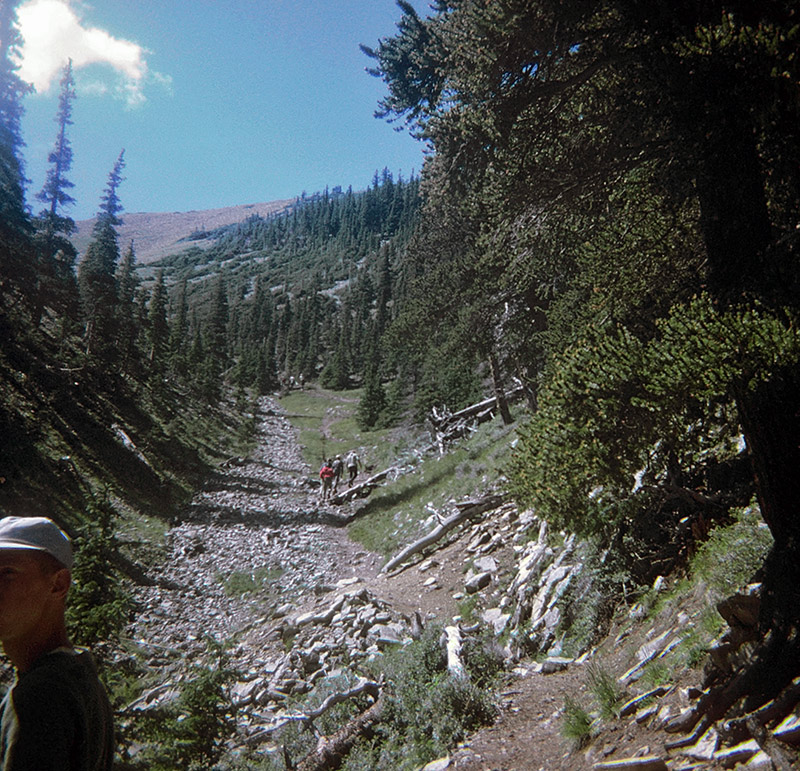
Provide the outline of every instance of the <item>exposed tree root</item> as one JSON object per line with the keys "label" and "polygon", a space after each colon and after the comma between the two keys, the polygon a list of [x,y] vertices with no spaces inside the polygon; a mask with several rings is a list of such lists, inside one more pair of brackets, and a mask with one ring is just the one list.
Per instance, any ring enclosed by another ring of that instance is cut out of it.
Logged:
{"label": "exposed tree root", "polygon": [[734,744],[753,737],[751,721],[757,726],[764,726],[778,724],[791,713],[800,702],[800,678],[796,678],[791,685],[786,688],[773,700],[754,712],[746,716],[726,721],[719,729],[720,735],[727,744]]}
{"label": "exposed tree root", "polygon": [[763,725],[758,722],[753,714],[746,719],[748,729],[764,753],[768,755],[772,761],[775,771],[796,771],[800,766],[800,754],[783,743],[768,731]]}
{"label": "exposed tree root", "polygon": [[683,733],[691,731],[689,735],[667,745],[667,749],[676,749],[692,745],[713,725],[727,716],[731,716],[731,721],[719,727],[721,733],[728,741],[741,741],[751,736],[771,758],[777,769],[792,769],[798,767],[792,751],[786,747],[767,730],[766,725],[777,722],[791,712],[800,700],[800,637],[794,628],[790,631],[773,629],[755,652],[751,662],[729,680],[704,694],[693,709],[677,717],[665,727],[669,733]]}

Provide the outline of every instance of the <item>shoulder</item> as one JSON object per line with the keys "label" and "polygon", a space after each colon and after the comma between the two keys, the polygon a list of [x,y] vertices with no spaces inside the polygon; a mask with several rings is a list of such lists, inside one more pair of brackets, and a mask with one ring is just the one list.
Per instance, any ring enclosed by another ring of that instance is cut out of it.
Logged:
{"label": "shoulder", "polygon": [[40,663],[20,677],[13,687],[11,695],[15,712],[22,723],[37,722],[50,722],[54,716],[74,715],[80,702],[76,690],[72,662],[49,656],[47,661]]}
{"label": "shoulder", "polygon": [[62,697],[78,693],[89,683],[97,682],[97,672],[92,655],[87,651],[79,650],[77,651],[58,651],[48,654],[35,663],[32,668],[20,677],[14,688],[15,693],[24,696],[31,694],[51,694],[55,697]]}

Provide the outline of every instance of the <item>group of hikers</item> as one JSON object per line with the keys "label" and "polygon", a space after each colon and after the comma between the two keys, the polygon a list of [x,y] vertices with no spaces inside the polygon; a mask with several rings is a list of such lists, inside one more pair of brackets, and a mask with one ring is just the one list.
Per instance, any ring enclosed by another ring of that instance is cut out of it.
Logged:
{"label": "group of hikers", "polygon": [[341,455],[337,455],[332,459],[325,460],[320,469],[319,474],[322,484],[320,494],[320,498],[322,502],[328,501],[332,495],[337,494],[340,483],[342,480],[345,467],[348,473],[348,488],[351,487],[357,476],[360,465],[360,459],[355,451],[350,451],[343,460]]}

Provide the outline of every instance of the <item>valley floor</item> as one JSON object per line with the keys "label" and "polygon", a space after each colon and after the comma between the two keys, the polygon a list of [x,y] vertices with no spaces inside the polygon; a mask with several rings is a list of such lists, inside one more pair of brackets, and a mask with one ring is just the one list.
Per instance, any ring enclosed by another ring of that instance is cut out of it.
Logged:
{"label": "valley floor", "polygon": [[[380,636],[409,624],[416,612],[424,622],[452,622],[464,584],[464,555],[473,533],[467,529],[436,551],[422,570],[419,564],[386,575],[379,572],[384,560],[349,540],[344,525],[355,509],[319,504],[314,471],[303,461],[295,431],[277,400],[262,398],[258,423],[258,446],[250,458],[231,461],[197,493],[182,518],[167,534],[167,559],[153,572],[154,585],[137,589],[138,618],[129,634],[141,648],[151,651],[150,670],[160,672],[161,684],[141,699],[142,704],[167,697],[187,661],[200,660],[207,650],[206,638],[234,642],[230,658],[241,680],[233,687],[242,708],[241,741],[257,747],[280,718],[280,707],[269,700],[306,678],[301,694],[315,683],[314,669],[340,656],[347,638],[351,663],[368,654]],[[575,662],[564,671],[546,676],[535,671],[535,661],[522,662],[501,693],[501,712],[496,724],[475,734],[438,767],[477,771],[582,771],[612,759],[663,753],[664,742],[674,737],[630,719],[619,722],[594,740],[588,751],[577,751],[561,736],[561,720],[565,699],[587,702],[585,667]],[[612,672],[624,671],[630,664],[627,652],[610,641],[597,653]],[[496,538],[498,549],[492,554],[506,572],[514,570],[511,544]],[[308,632],[307,618],[316,614],[315,621],[331,627],[326,632]],[[362,631],[356,635],[346,630],[350,605]],[[291,679],[284,675],[292,655],[304,660]],[[670,766],[670,768],[717,768],[710,761]],[[310,664],[307,657],[311,648],[320,653]],[[275,751],[275,745],[263,741],[264,752]],[[329,641],[337,628],[340,638]],[[287,655],[287,639],[293,648]]]}

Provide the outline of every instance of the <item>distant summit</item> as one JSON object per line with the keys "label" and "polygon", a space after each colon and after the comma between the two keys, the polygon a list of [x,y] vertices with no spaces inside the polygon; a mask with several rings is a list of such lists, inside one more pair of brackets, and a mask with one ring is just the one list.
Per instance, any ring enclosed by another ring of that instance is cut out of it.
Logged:
{"label": "distant summit", "polygon": [[[120,251],[124,253],[133,239],[138,264],[147,264],[168,255],[195,246],[202,248],[211,244],[211,240],[200,238],[186,239],[190,236],[212,231],[217,228],[243,221],[254,215],[266,216],[280,212],[295,202],[295,198],[264,203],[248,204],[209,210],[195,210],[187,212],[122,213],[123,223],[118,229]],[[90,240],[96,219],[76,221],[77,229],[71,238],[75,246],[82,255]]]}

